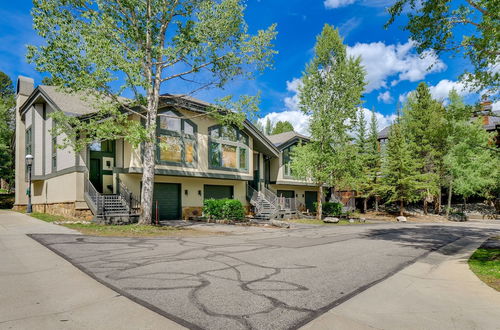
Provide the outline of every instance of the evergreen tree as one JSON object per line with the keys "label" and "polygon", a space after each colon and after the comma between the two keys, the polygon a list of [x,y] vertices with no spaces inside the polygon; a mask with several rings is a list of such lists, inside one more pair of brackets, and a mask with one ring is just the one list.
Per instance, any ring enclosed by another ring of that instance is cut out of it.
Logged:
{"label": "evergreen tree", "polygon": [[415,159],[415,155],[411,152],[410,144],[404,132],[404,127],[398,108],[398,116],[396,122],[391,126],[385,158],[383,162],[382,171],[381,182],[377,190],[386,198],[386,202],[391,203],[396,201],[399,205],[399,214],[404,216],[404,205],[409,202],[413,202],[420,199],[423,184],[421,176],[418,170],[418,163]]}
{"label": "evergreen tree", "polygon": [[292,154],[292,168],[296,176],[309,179],[318,187],[317,217],[321,220],[322,212],[323,186],[328,185],[335,189],[351,187],[355,169],[356,147],[352,142],[352,138],[349,134],[356,125],[356,112],[361,100],[362,93],[365,85],[365,74],[359,59],[347,55],[346,48],[337,30],[326,24],[317,39],[314,58],[307,66],[302,78],[303,85],[299,88],[299,102],[301,110],[310,117],[310,127],[311,139],[309,143],[295,148]]}
{"label": "evergreen tree", "polygon": [[269,118],[267,118],[264,131],[265,135],[270,135],[272,134],[273,126],[273,125]]}
{"label": "evergreen tree", "polygon": [[272,130],[272,135],[277,134],[283,133],[285,132],[294,131],[294,128],[292,124],[288,121],[278,121]]}
{"label": "evergreen tree", "polygon": [[428,86],[423,82],[418,85],[415,92],[409,97],[405,107],[403,117],[404,127],[404,131],[407,136],[411,151],[417,161],[417,171],[422,174],[421,178],[426,182],[425,187],[422,191],[422,195],[424,206],[424,213],[427,214],[428,207],[428,203],[434,201],[439,209],[441,195],[441,191],[443,172],[443,159],[445,151],[446,141],[446,126],[445,111],[443,106],[432,98]]}
{"label": "evergreen tree", "polygon": [[363,212],[366,212],[367,208],[367,201],[371,194],[372,184],[371,186],[370,173],[371,169],[369,164],[370,160],[369,146],[368,141],[366,120],[364,115],[364,111],[361,107],[358,111],[357,124],[357,130],[355,136],[355,141],[357,149],[356,166],[357,167],[356,171],[358,174],[356,177],[355,188],[357,192],[357,197],[363,198]]}

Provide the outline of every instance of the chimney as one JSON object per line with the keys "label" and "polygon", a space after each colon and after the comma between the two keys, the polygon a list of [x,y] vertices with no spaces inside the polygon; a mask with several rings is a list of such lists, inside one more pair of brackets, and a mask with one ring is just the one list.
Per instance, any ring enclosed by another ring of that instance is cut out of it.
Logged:
{"label": "chimney", "polygon": [[17,95],[29,96],[34,90],[34,82],[33,78],[26,77],[22,76],[19,76],[17,82],[17,92],[16,90]]}
{"label": "chimney", "polygon": [[489,99],[488,95],[484,94],[481,100],[479,110],[480,108],[479,114],[482,118],[483,125],[489,125],[490,121],[490,117],[492,110],[492,101],[490,100]]}

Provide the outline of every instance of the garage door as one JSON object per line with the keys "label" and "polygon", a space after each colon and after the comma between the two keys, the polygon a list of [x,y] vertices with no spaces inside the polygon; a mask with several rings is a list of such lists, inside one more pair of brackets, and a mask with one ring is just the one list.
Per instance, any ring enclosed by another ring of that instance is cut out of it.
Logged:
{"label": "garage door", "polygon": [[181,184],[165,183],[154,183],[153,210],[153,217],[156,217],[156,202],[158,202],[158,208],[159,220],[173,220],[181,218]]}
{"label": "garage door", "polygon": [[233,186],[215,185],[204,185],[204,199],[222,199],[226,198],[231,199],[235,197],[233,197],[233,193],[234,191]]}
{"label": "garage door", "polygon": [[306,191],[305,194],[305,199],[306,209],[307,209],[312,212],[316,212],[316,209],[313,204],[317,202],[317,194],[319,194],[315,191]]}
{"label": "garage door", "polygon": [[279,197],[290,198],[294,198],[295,196],[295,195],[294,191],[290,190],[277,190],[277,196]]}

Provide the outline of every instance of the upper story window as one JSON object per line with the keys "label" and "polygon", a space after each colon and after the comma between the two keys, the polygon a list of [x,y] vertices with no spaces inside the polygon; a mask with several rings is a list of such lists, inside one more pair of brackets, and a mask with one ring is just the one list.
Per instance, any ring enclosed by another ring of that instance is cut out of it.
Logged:
{"label": "upper story window", "polygon": [[157,162],[161,164],[184,165],[194,165],[196,158],[196,135],[197,127],[192,121],[182,118],[181,114],[174,111],[167,111],[159,114],[157,125],[158,136],[157,151]]}
{"label": "upper story window", "polygon": [[249,149],[248,147],[249,139],[247,135],[236,127],[228,126],[214,126],[209,129],[209,164],[210,168],[244,171],[248,170],[248,157]]}
{"label": "upper story window", "polygon": [[282,155],[283,175],[286,177],[293,177],[293,175],[291,167],[291,155],[295,145],[293,145],[283,149]]}
{"label": "upper story window", "polygon": [[91,151],[103,152],[108,153],[114,153],[114,141],[110,140],[104,140],[106,141],[94,142],[89,145],[90,152]]}

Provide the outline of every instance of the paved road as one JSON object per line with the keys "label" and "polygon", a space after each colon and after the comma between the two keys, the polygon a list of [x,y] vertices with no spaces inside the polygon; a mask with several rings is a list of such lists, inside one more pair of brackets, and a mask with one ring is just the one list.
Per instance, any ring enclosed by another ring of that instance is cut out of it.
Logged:
{"label": "paved road", "polygon": [[190,328],[217,329],[287,329],[299,327],[374,284],[391,275],[432,251],[439,249],[439,253],[455,254],[461,247],[451,243],[464,239],[484,239],[493,233],[499,234],[498,229],[443,225],[414,225],[396,224],[378,225],[330,226],[277,230],[241,235],[185,238],[115,238],[74,235],[33,235],[35,239],[66,258],[92,276],[173,320]]}

